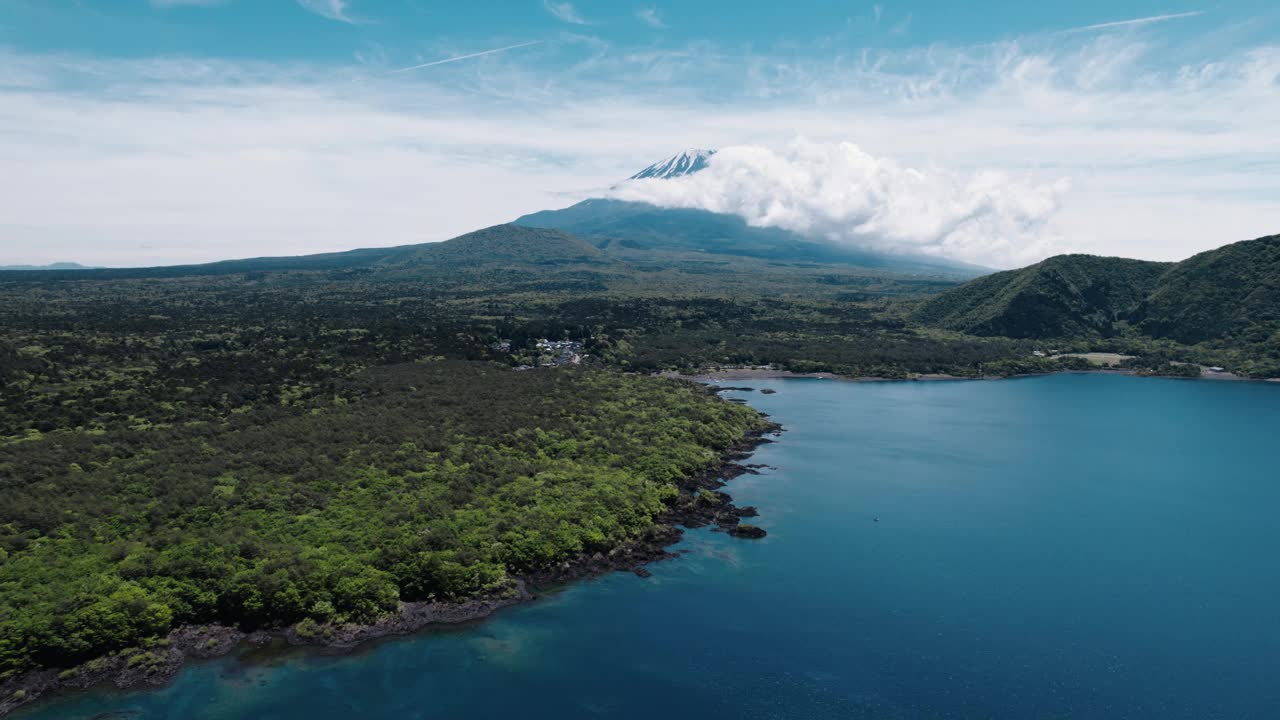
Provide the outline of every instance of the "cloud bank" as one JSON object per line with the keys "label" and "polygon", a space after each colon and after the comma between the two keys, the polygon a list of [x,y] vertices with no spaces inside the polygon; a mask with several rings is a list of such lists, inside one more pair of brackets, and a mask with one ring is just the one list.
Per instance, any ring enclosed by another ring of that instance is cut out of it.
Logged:
{"label": "cloud bank", "polygon": [[421,56],[452,59],[478,47],[505,47],[527,38],[496,36],[487,44],[421,46],[356,63],[259,61],[191,57],[109,58],[0,49],[0,223],[0,262],[37,264],[68,259],[95,265],[159,264],[433,241],[594,196],[653,162],[691,144],[726,149],[717,159],[727,170],[648,199],[726,209],[750,218],[891,250],[940,253],[1003,268],[1066,251],[1176,260],[1218,245],[1280,231],[1280,47],[1256,26],[1162,46],[1158,33],[1180,23],[1155,23],[970,46],[862,50],[825,39],[801,57],[788,50],[748,51],[711,45],[619,47],[600,37],[565,31],[539,45],[393,75]]}
{"label": "cloud bank", "polygon": [[733,146],[720,150],[700,172],[672,179],[628,180],[610,193],[618,199],[646,202],[663,207],[693,208],[739,215],[752,225],[776,227],[861,247],[893,252],[934,255],[994,266],[1042,258],[1052,246],[1049,222],[1059,206],[1059,197],[1069,189],[1068,179],[1039,183],[997,172],[961,174],[938,168],[916,169],[870,155],[851,142],[819,143],[799,140],[779,151],[759,146]]}

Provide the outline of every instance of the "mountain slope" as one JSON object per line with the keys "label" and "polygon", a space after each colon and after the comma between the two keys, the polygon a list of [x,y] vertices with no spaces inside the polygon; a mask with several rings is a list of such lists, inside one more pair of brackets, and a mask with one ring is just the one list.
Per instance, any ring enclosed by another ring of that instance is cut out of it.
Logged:
{"label": "mountain slope", "polygon": [[424,275],[446,274],[494,265],[536,268],[587,262],[609,262],[594,245],[558,231],[503,224],[480,230],[447,241],[380,248],[366,248],[340,252],[298,256],[248,258],[193,265],[169,266],[145,268],[119,268],[46,271],[23,271],[24,276],[47,276],[51,279],[73,279],[82,278],[107,279],[233,275],[243,273],[300,271],[414,271]]}
{"label": "mountain slope", "polygon": [[[442,242],[302,256],[241,259],[199,265],[77,271],[0,273],[0,283],[133,280],[182,278],[298,284],[351,280],[363,283],[424,283],[435,290],[458,289],[515,292],[599,292],[607,289],[634,294],[673,293],[713,294],[720,293],[810,294],[816,296],[883,294],[892,295],[931,292],[959,281],[961,277],[926,261],[897,262],[891,266],[881,257],[856,258],[843,248],[819,248],[807,241],[788,246],[793,239],[781,231],[750,228],[740,218],[693,211],[661,212],[651,222],[628,225],[630,241],[608,236],[587,241],[558,229],[510,224],[494,226]],[[640,207],[644,216],[656,207],[616,205],[629,213]],[[882,265],[887,271],[868,272],[867,267]]]}
{"label": "mountain slope", "polygon": [[376,264],[383,266],[396,265],[401,266],[427,264],[445,267],[482,264],[554,265],[602,260],[603,256],[599,249],[587,242],[556,230],[524,227],[512,224],[503,224],[472,232],[446,241],[395,248]]}
{"label": "mountain slope", "polygon": [[1051,258],[1030,267],[988,275],[943,293],[924,304],[916,314],[916,319],[926,324],[982,336],[1001,336],[1019,338],[1052,338],[1094,334],[1111,335],[1115,330],[1115,323],[1130,318],[1170,266],[1164,263],[1082,255],[1065,255]]}
{"label": "mountain slope", "polygon": [[1271,339],[1280,327],[1280,234],[1250,241],[1240,242],[1200,254],[1179,263],[1163,276],[1137,314],[1141,329],[1154,337],[1166,337],[1185,343],[1198,343],[1206,340],[1233,337],[1245,342],[1262,342]]}
{"label": "mountain slope", "polygon": [[700,253],[770,259],[775,261],[841,264],[900,273],[941,275],[950,277],[969,278],[981,273],[982,269],[943,259],[889,254],[849,247],[806,237],[783,229],[751,226],[739,216],[686,208],[662,208],[649,204],[603,199],[589,199],[564,209],[538,212],[518,218],[513,223],[527,227],[554,228],[587,239],[611,256],[632,257],[643,254]]}

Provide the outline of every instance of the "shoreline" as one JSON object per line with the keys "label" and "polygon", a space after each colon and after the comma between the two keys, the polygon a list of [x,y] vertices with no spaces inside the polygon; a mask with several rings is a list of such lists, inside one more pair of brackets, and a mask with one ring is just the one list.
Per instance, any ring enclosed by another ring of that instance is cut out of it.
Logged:
{"label": "shoreline", "polygon": [[[1250,378],[1228,372],[1214,372],[1204,371],[1197,377],[1173,375],[1145,374],[1137,370],[1124,368],[1099,367],[1090,369],[1060,370],[1032,373],[1020,373],[1008,375],[962,376],[938,373],[913,374],[907,377],[847,376],[829,372],[815,372],[801,373],[785,370],[749,368],[728,370],[699,371],[691,374],[674,371],[664,371],[654,374],[661,377],[704,383],[777,379],[821,379],[860,383],[891,382],[987,381],[1069,374],[1092,375],[1090,374],[1222,382],[1257,382],[1280,383],[1280,378]],[[732,388],[718,388],[726,391]]]}
{"label": "shoreline", "polygon": [[746,538],[764,537],[765,531],[740,521],[757,515],[756,508],[734,506],[731,496],[721,490],[729,481],[745,474],[758,474],[757,466],[742,464],[759,446],[773,442],[784,429],[763,415],[766,425],[749,431],[721,453],[718,462],[677,482],[678,495],[643,536],[605,552],[579,555],[552,568],[512,577],[508,585],[488,594],[459,601],[428,601],[402,602],[398,611],[366,624],[319,626],[319,632],[306,638],[298,633],[297,625],[248,631],[217,624],[180,626],[155,643],[142,648],[127,648],[68,669],[36,669],[0,683],[0,718],[16,710],[69,691],[85,691],[108,684],[119,690],[163,687],[176,677],[188,661],[215,660],[246,648],[260,648],[278,641],[319,652],[348,653],[373,640],[416,633],[429,628],[479,621],[504,608],[528,602],[573,582],[617,571],[628,571],[648,578],[647,563],[676,558],[683,554],[667,549],[681,540],[685,529],[716,525],[715,530]]}

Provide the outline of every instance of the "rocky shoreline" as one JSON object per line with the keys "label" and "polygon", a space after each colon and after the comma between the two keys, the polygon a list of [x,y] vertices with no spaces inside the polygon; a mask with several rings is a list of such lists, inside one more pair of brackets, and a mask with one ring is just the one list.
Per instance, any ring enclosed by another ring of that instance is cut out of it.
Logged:
{"label": "rocky shoreline", "polygon": [[[731,496],[721,490],[730,480],[745,474],[757,474],[763,466],[741,464],[760,445],[774,442],[769,436],[782,432],[781,426],[771,423],[764,427],[750,432],[737,443],[724,451],[718,464],[684,479],[678,483],[680,494],[665,512],[655,517],[655,524],[645,536],[604,553],[580,556],[545,571],[526,575],[521,579],[533,590],[548,590],[579,579],[615,571],[630,571],[645,578],[650,574],[643,566],[651,562],[678,557],[679,553],[673,553],[668,548],[681,540],[684,527],[697,528],[715,525],[717,530],[743,532],[742,528],[754,528],[741,522],[742,518],[755,517],[759,512],[752,506],[739,507],[733,504]],[[743,537],[764,537],[764,530],[756,528],[737,535]]]}
{"label": "rocky shoreline", "polygon": [[162,686],[172,679],[190,659],[207,660],[224,656],[243,646],[265,646],[281,638],[291,645],[350,650],[367,641],[388,636],[410,634],[431,625],[463,623],[487,617],[498,609],[532,599],[523,582],[517,579],[512,585],[488,596],[457,602],[403,602],[399,611],[371,623],[321,627],[321,632],[309,637],[299,634],[296,626],[251,632],[216,624],[179,627],[148,647],[126,649],[112,655],[101,657],[69,670],[41,670],[28,673],[0,684],[0,717],[49,693],[70,690],[83,690],[108,683],[119,689]]}
{"label": "rocky shoreline", "polygon": [[[666,371],[656,374],[662,377],[704,383],[713,383],[768,379],[820,379],[862,383],[891,382],[980,381],[1001,380],[1067,374],[1119,375],[1124,376],[1195,380],[1253,382],[1280,382],[1280,378],[1252,378],[1229,372],[1217,372],[1204,370],[1196,377],[1143,372],[1133,368],[1098,367],[1087,369],[1066,369],[1027,373],[1017,373],[1006,375],[964,376],[939,373],[916,374],[904,377],[848,376],[827,372],[798,373],[784,370],[717,370],[697,371],[692,374],[675,371]],[[754,390],[750,388],[725,386],[714,388],[718,390]]]}
{"label": "rocky shoreline", "polygon": [[0,683],[0,717],[52,693],[110,684],[119,689],[162,686],[170,681],[190,659],[205,660],[225,656],[244,646],[264,646],[281,639],[289,644],[345,651],[379,638],[410,634],[434,625],[458,624],[483,619],[500,609],[535,599],[539,591],[548,591],[580,579],[616,571],[628,571],[648,578],[647,563],[679,556],[668,549],[682,538],[684,527],[696,528],[711,525],[736,537],[756,538],[765,536],[765,530],[740,521],[758,514],[754,507],[735,507],[730,496],[721,490],[729,480],[745,474],[756,474],[762,466],[741,464],[759,446],[773,441],[769,436],[782,432],[781,426],[773,423],[752,431],[722,453],[719,463],[678,483],[679,494],[668,509],[655,518],[655,525],[642,537],[606,552],[579,556],[556,567],[514,578],[510,584],[488,595],[460,601],[402,602],[399,611],[368,624],[316,625],[304,634],[298,625],[250,632],[222,625],[182,626],[146,647],[129,648],[67,670],[36,670]]}

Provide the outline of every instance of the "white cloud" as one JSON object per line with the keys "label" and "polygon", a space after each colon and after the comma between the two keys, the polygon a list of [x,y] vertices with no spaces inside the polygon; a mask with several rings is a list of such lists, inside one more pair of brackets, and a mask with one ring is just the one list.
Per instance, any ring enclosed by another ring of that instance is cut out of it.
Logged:
{"label": "white cloud", "polygon": [[772,188],[788,201],[774,210],[760,193],[730,184],[752,217],[777,219],[888,249],[939,252],[1004,267],[1062,251],[1168,259],[1280,230],[1280,47],[1183,51],[1178,65],[1154,61],[1154,40],[1104,32],[963,48],[936,47],[812,59],[728,52],[712,46],[602,50],[588,40],[547,42],[533,56],[498,53],[485,63],[455,63],[449,73],[386,73],[386,68],[169,58],[121,60],[0,51],[0,223],[0,263],[66,260],[111,265],[199,261],[267,254],[292,254],[436,240],[594,195],[660,157],[689,145],[765,147],[761,161],[819,193],[808,200],[789,188]]}
{"label": "white cloud", "polygon": [[649,26],[656,29],[663,29],[667,27],[666,24],[657,10],[653,8],[643,8],[636,11],[636,16],[640,21]]}
{"label": "white cloud", "polygon": [[349,4],[347,0],[297,0],[298,4],[304,9],[326,18],[337,21],[353,24],[359,22],[348,14]]}
{"label": "white cloud", "polygon": [[733,146],[721,149],[702,172],[669,180],[644,180],[621,183],[611,194],[620,199],[646,202],[665,207],[684,207],[740,215],[752,225],[778,227],[839,242],[881,250],[942,256],[989,264],[1030,261],[1043,257],[1050,245],[1044,231],[1069,185],[1065,178],[1043,184],[993,171],[964,175],[937,168],[920,169],[902,166],[891,160],[873,157],[852,143],[817,143],[799,140],[779,150],[756,146]]}
{"label": "white cloud", "polygon": [[544,8],[558,19],[566,23],[583,25],[587,22],[570,2],[554,2],[551,0],[544,0]]}

